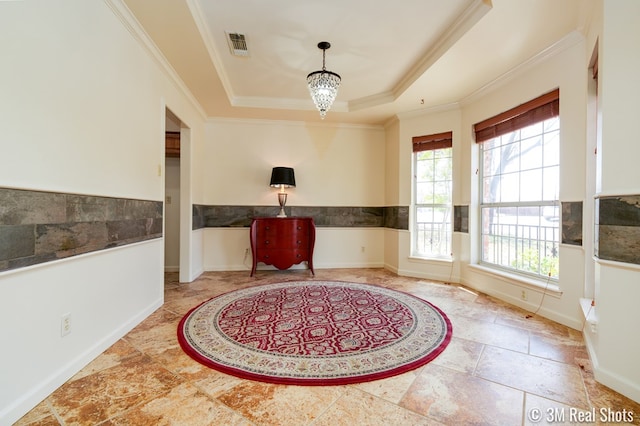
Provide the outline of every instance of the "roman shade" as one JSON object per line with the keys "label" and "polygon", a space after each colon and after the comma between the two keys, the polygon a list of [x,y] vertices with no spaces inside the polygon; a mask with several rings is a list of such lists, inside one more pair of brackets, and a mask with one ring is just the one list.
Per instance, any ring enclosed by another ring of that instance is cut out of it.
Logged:
{"label": "roman shade", "polygon": [[452,148],[452,132],[445,132],[441,133],[430,135],[417,136],[412,138],[413,150],[414,153],[423,151],[434,150],[444,148]]}
{"label": "roman shade", "polygon": [[475,139],[477,143],[483,142],[545,120],[559,115],[559,89],[554,90],[539,97],[474,125]]}

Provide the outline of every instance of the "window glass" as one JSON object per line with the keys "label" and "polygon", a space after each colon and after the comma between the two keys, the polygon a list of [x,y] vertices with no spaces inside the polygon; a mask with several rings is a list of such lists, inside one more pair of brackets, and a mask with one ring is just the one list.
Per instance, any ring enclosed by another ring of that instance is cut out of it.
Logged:
{"label": "window glass", "polygon": [[481,167],[481,263],[534,276],[558,278],[558,249],[560,241],[558,196],[559,196],[559,117],[555,117],[480,143]]}
{"label": "window glass", "polygon": [[414,255],[426,257],[447,257],[451,255],[452,209],[452,147],[418,152],[413,154],[414,162],[414,196],[413,251]]}

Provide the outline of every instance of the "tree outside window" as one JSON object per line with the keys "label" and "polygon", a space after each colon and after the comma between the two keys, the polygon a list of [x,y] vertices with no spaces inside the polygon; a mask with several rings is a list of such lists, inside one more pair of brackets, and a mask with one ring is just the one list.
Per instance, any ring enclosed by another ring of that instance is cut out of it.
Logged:
{"label": "tree outside window", "polygon": [[558,249],[560,240],[559,219],[559,117],[555,116],[483,142],[480,146],[482,171],[481,176],[481,261],[488,264],[536,276],[557,278],[559,273]]}
{"label": "tree outside window", "polygon": [[414,238],[413,255],[425,257],[449,257],[451,253],[452,211],[452,147],[420,151],[414,153],[414,195],[415,199],[414,206]]}

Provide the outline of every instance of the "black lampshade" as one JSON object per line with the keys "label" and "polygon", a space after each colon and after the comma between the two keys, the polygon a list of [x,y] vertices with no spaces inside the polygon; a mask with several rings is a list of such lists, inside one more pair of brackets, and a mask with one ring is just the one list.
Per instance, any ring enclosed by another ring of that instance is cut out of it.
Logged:
{"label": "black lampshade", "polygon": [[294,169],[287,167],[274,167],[272,170],[271,180],[270,181],[270,186],[277,187],[283,185],[286,187],[296,187]]}

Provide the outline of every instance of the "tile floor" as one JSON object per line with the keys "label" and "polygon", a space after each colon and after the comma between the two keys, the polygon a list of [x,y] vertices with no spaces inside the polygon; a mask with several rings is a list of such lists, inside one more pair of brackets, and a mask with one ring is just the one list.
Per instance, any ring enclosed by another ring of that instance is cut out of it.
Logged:
{"label": "tile floor", "polygon": [[[191,307],[219,294],[243,287],[286,281],[311,279],[308,271],[259,271],[253,279],[245,272],[212,272],[204,274],[191,284],[177,284],[177,274],[166,274],[164,305],[21,419],[16,425],[398,425],[513,425],[546,424],[548,420],[569,424],[572,415],[589,415],[594,408],[599,421],[600,409],[634,411],[633,423],[640,424],[640,405],[595,382],[581,333],[537,316],[527,318],[527,312],[492,298],[458,286],[399,276],[381,269],[342,269],[338,270],[317,270],[315,279],[366,282],[408,292],[428,300],[444,310],[453,324],[453,338],[446,350],[432,362],[416,370],[388,379],[346,386],[310,387],[276,385],[237,379],[202,366],[183,353],[176,339],[176,325]],[[531,413],[543,415],[540,423],[531,422]]]}

